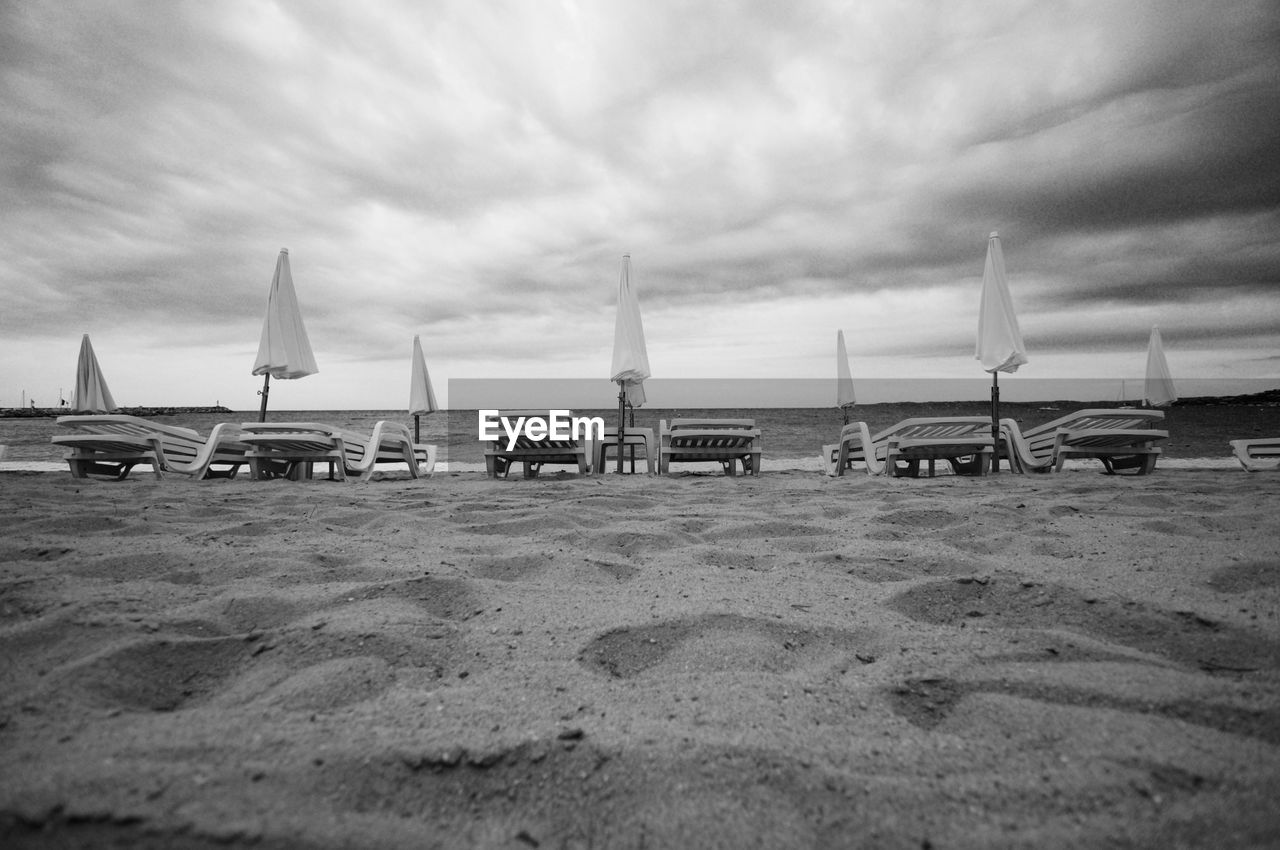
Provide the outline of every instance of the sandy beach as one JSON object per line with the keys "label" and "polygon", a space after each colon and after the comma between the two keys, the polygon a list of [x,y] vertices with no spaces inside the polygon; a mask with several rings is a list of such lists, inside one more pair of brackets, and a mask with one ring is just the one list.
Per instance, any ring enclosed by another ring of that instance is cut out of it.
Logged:
{"label": "sandy beach", "polygon": [[471,472],[368,483],[150,480],[76,481],[68,475],[10,472],[0,476],[0,843],[7,847],[503,848],[1273,846],[1280,827],[1280,477],[1229,469],[1170,469],[1142,478],[1107,477],[1089,468],[1057,475],[915,480],[778,472],[755,479],[710,475],[573,477],[491,481]]}

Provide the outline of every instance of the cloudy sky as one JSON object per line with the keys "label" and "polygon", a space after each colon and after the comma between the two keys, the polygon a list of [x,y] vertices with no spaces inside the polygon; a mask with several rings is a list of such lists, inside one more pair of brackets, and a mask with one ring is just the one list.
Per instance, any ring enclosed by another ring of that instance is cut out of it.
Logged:
{"label": "cloudy sky", "polygon": [[1030,360],[1013,378],[1140,378],[1151,326],[1159,324],[1175,378],[1280,377],[1280,12],[1271,0],[897,2],[658,0],[486,0],[306,3],[25,0],[0,4],[0,406],[70,394],[81,334],[88,332],[118,403],[256,406],[259,381],[250,375],[278,249],[286,248],[320,374],[273,385],[272,407],[299,409],[405,407],[413,335],[419,334],[440,394],[451,378],[598,377],[606,407],[620,256],[630,252],[655,377],[834,379],[835,331],[844,329],[854,377],[982,377],[972,353],[988,232],[999,231]]}

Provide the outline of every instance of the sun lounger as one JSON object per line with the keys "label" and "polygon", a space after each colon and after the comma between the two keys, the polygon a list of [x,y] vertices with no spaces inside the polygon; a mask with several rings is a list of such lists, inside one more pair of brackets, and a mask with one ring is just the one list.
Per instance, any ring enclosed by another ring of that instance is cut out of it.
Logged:
{"label": "sun lounger", "polygon": [[1261,438],[1259,439],[1237,440],[1229,441],[1235,456],[1245,470],[1251,472],[1275,470],[1280,470],[1280,438]]}
{"label": "sun lounger", "polygon": [[663,475],[668,474],[671,462],[700,462],[715,461],[721,463],[726,473],[731,476],[736,475],[736,464],[741,462],[744,474],[759,475],[762,455],[762,435],[752,419],[674,419],[669,423],[664,420],[659,423],[658,473]]}
{"label": "sun lounger", "polygon": [[433,444],[427,444],[413,443],[413,451],[418,464],[418,477],[432,477],[437,459],[438,447]]}
{"label": "sun lounger", "polygon": [[1150,428],[1164,418],[1160,410],[1121,409],[1084,409],[1022,432],[1016,420],[1001,419],[1001,435],[1015,470],[1025,472],[1060,471],[1069,458],[1095,458],[1101,461],[1108,475],[1127,470],[1142,476],[1153,471],[1162,449],[1154,444],[1168,438],[1168,432]]}
{"label": "sun lounger", "polygon": [[[487,473],[490,477],[507,476],[515,463],[523,464],[524,478],[536,477],[544,464],[577,466],[579,474],[586,475],[590,468],[588,442],[575,439],[556,440],[550,438],[534,439],[521,432],[516,436],[514,445],[510,446],[508,436],[500,429],[500,439],[486,444],[484,452]],[[535,416],[546,419],[548,412],[536,410],[510,410],[498,412],[499,417],[514,423],[521,417]],[[563,411],[567,417],[572,418],[572,411]]]}
{"label": "sun lounger", "polygon": [[[328,464],[330,478],[344,480],[347,475],[357,475],[362,481],[371,478],[378,463],[404,463],[413,478],[419,477],[421,464],[428,459],[427,447],[415,447],[407,425],[387,420],[376,422],[371,434],[364,434],[321,423],[291,422],[244,423],[242,440],[250,446],[246,456],[254,480],[282,477],[294,479],[312,478],[314,463]],[[434,465],[433,452],[428,460]]]}
{"label": "sun lounger", "polygon": [[869,475],[891,473],[896,476],[918,477],[922,460],[927,463],[928,475],[933,477],[937,460],[946,460],[956,474],[985,475],[990,469],[994,441],[991,434],[991,419],[978,417],[940,417],[907,419],[872,436],[865,422],[851,422],[842,429],[839,443],[823,446],[823,458],[829,475],[842,476],[856,462],[863,463]]}
{"label": "sun lounger", "polygon": [[247,445],[240,441],[240,427],[229,422],[217,425],[207,438],[193,430],[128,415],[107,414],[103,415],[75,415],[58,417],[57,424],[79,433],[54,435],[51,442],[70,450],[67,459],[72,475],[80,479],[92,475],[104,475],[123,480],[133,467],[142,464],[149,465],[158,479],[165,473],[174,473],[196,478],[233,477],[246,460]]}

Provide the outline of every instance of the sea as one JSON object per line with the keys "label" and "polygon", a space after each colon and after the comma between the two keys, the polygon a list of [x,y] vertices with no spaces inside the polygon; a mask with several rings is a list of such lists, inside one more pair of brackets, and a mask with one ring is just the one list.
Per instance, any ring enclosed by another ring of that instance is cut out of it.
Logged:
{"label": "sea", "polygon": [[[657,430],[660,421],[678,418],[715,418],[752,419],[763,434],[763,470],[822,470],[821,446],[835,442],[845,421],[865,421],[873,433],[910,417],[991,415],[989,401],[888,403],[859,405],[846,412],[836,408],[638,408],[628,424]],[[1274,404],[1177,404],[1166,410],[1163,427],[1171,436],[1164,444],[1161,466],[1234,467],[1228,440],[1280,436],[1280,408]],[[318,422],[368,433],[379,420],[398,421],[419,432],[416,441],[438,445],[438,471],[459,472],[482,471],[484,467],[477,410],[441,411],[415,419],[403,410],[269,410],[268,421]],[[5,446],[0,470],[65,471],[64,451],[50,441],[54,434],[67,430],[57,425],[55,417],[0,418],[0,446]],[[999,416],[1016,419],[1025,430],[1080,409],[1116,407],[1114,402],[1071,402],[1035,403],[1002,402]],[[205,435],[219,422],[255,422],[258,411],[225,412],[155,415],[157,421],[192,428]],[[575,417],[600,417],[606,426],[617,425],[617,408],[604,410],[574,410]]]}

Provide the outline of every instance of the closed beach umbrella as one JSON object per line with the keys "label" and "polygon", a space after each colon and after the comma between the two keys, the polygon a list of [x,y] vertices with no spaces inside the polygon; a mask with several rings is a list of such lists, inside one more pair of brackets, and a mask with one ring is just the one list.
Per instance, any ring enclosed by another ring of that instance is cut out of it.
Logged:
{"label": "closed beach umbrella", "polygon": [[1161,335],[1158,327],[1153,327],[1150,336],[1147,357],[1144,397],[1148,405],[1156,408],[1177,402],[1178,395],[1164,354]]}
{"label": "closed beach umbrella", "polygon": [[415,334],[413,342],[409,412],[414,418],[415,431],[414,442],[420,442],[420,415],[429,414],[439,409],[427,368],[419,336]]}
{"label": "closed beach umbrella", "polygon": [[996,451],[993,457],[993,469],[999,470],[999,399],[998,372],[1015,372],[1019,366],[1029,363],[1012,302],[1005,271],[1005,265],[998,233],[993,231],[989,237],[981,298],[975,358],[980,361],[984,370],[992,374],[991,412],[992,418],[992,436],[996,443]]}
{"label": "closed beach umbrella", "polygon": [[848,359],[843,331],[838,329],[836,354],[837,362],[837,405],[843,412],[845,425],[848,423],[848,410],[856,404],[854,386]]}
{"label": "closed beach umbrella", "polygon": [[629,403],[632,407],[641,406],[646,400],[642,382],[651,376],[637,294],[630,281],[630,255],[623,255],[619,283],[614,345],[610,380],[619,384],[618,460],[617,471],[622,472],[622,447],[623,443],[625,406]]}
{"label": "closed beach umbrella", "polygon": [[296,379],[317,373],[318,369],[302,319],[290,271],[288,249],[281,249],[273,278],[258,353],[251,374],[264,376],[259,421],[266,421],[270,378]]}
{"label": "closed beach umbrella", "polygon": [[110,413],[116,409],[116,405],[109,390],[87,333],[82,336],[77,366],[75,384],[71,406],[72,413]]}

